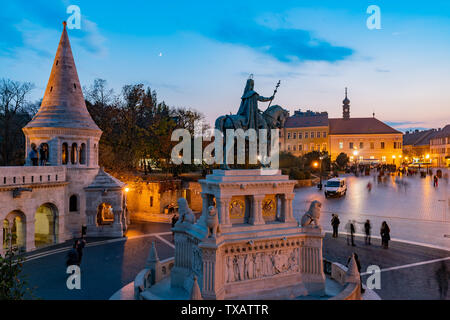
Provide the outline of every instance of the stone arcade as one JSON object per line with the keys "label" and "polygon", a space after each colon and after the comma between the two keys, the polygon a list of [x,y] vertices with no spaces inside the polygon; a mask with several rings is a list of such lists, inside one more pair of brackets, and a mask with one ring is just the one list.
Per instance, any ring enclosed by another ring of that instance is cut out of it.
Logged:
{"label": "stone arcade", "polygon": [[104,172],[98,165],[98,145],[102,132],[91,118],[86,107],[70,45],[65,22],[64,27],[42,103],[38,113],[23,129],[26,140],[26,156],[33,146],[40,147],[45,146],[49,152],[48,163],[44,166],[31,166],[31,161],[27,158],[25,167],[0,167],[0,219],[2,223],[0,253],[6,248],[5,238],[7,233],[13,233],[13,244],[28,251],[44,245],[59,243],[80,235],[82,225],[87,225],[87,236],[109,236],[114,237],[123,235],[123,219],[124,197],[122,190],[125,185]]}

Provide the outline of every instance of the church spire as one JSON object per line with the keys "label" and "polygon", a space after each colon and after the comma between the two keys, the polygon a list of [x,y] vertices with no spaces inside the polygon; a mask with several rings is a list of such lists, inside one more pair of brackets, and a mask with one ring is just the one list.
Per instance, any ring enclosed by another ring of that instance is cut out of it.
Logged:
{"label": "church spire", "polygon": [[347,86],[345,89],[345,99],[343,101],[343,119],[349,119],[350,117],[350,101],[347,96]]}
{"label": "church spire", "polygon": [[66,27],[67,23],[63,21],[63,29],[51,72],[40,109],[33,119],[27,124],[25,128],[49,127],[60,128],[86,129],[90,130],[101,131],[92,119],[86,107],[74,60]]}

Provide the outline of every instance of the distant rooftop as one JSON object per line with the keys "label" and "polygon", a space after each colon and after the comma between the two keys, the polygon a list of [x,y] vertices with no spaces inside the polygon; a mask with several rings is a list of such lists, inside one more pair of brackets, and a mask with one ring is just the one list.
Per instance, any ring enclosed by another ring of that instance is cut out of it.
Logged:
{"label": "distant rooftop", "polygon": [[377,119],[373,117],[369,118],[351,118],[347,119],[339,118],[332,118],[328,119],[329,123],[329,134],[398,134],[402,132],[396,130],[388,125]]}
{"label": "distant rooftop", "polygon": [[328,126],[328,112],[314,112],[310,110],[303,112],[299,109],[299,110],[294,111],[294,115],[288,118],[285,123],[285,128],[290,128],[311,127],[317,127]]}

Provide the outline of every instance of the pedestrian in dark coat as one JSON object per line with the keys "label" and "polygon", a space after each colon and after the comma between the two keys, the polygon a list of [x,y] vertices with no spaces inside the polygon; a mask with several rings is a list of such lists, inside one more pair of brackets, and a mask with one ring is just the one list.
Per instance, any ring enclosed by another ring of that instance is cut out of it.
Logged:
{"label": "pedestrian in dark coat", "polygon": [[31,150],[29,153],[29,157],[31,161],[33,166],[38,166],[38,152],[36,147],[37,146],[33,144],[32,143]]}
{"label": "pedestrian in dark coat", "polygon": [[380,233],[382,241],[382,245],[384,249],[388,249],[388,245],[390,238],[390,229],[385,220],[384,222],[383,220],[382,225],[380,231]]}
{"label": "pedestrian in dark coat", "polygon": [[77,245],[78,241],[76,241],[70,251],[68,252],[66,264],[67,267],[73,265],[78,265],[78,258]]}
{"label": "pedestrian in dark coat", "polygon": [[83,254],[83,250],[86,244],[84,237],[81,238],[81,239],[77,241],[77,245],[78,261],[78,266],[82,265],[81,264]]}
{"label": "pedestrian in dark coat", "polygon": [[367,219],[364,225],[365,235],[365,243],[366,245],[370,245],[371,243],[371,224],[369,219]]}
{"label": "pedestrian in dark coat", "polygon": [[338,230],[340,222],[340,221],[337,214],[332,214],[331,224],[333,229],[333,237],[336,238],[338,237]]}

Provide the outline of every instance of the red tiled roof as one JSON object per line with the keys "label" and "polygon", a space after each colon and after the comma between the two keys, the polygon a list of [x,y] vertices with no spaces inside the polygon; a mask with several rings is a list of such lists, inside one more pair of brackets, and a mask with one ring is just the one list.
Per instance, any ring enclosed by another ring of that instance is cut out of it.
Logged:
{"label": "red tiled roof", "polygon": [[335,119],[329,118],[329,134],[387,134],[402,133],[398,131],[379,120],[375,118],[349,118],[351,119],[333,118]]}
{"label": "red tiled roof", "polygon": [[285,123],[285,128],[290,128],[311,127],[327,127],[329,123],[328,122],[328,116],[324,115],[319,115],[315,116],[292,116],[287,119]]}

